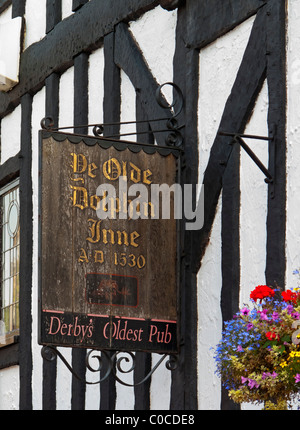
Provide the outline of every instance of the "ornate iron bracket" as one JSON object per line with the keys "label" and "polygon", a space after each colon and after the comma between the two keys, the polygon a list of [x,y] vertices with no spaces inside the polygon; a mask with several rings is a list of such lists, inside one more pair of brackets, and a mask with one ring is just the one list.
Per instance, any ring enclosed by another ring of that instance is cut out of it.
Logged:
{"label": "ornate iron bracket", "polygon": [[[184,128],[185,124],[179,125],[177,119],[183,108],[183,95],[181,89],[175,84],[170,81],[159,86],[156,91],[155,96],[158,105],[172,114],[168,117],[135,121],[117,122],[71,126],[59,127],[55,128],[53,119],[49,116],[42,119],[41,124],[42,129],[55,131],[88,127],[92,127],[93,134],[97,137],[102,137],[106,126],[141,124],[150,124],[165,121],[165,127],[146,131],[122,133],[105,136],[105,138],[119,138],[126,136],[145,134],[163,133],[164,132],[168,133],[165,140],[166,145],[180,147],[183,142],[183,137],[180,130]],[[171,104],[168,103],[162,93],[162,88],[167,85],[172,86],[176,96]]]}
{"label": "ornate iron bracket", "polygon": [[[266,177],[265,182],[272,187],[270,194],[271,198],[274,198],[275,194],[274,193],[275,171],[275,149],[274,134],[269,137],[252,135],[247,134],[231,133],[220,131],[218,134],[221,136],[228,136],[233,138],[230,144],[238,143],[245,151],[264,174]],[[272,166],[272,174],[259,159],[249,146],[248,146],[244,140],[245,138],[249,139],[253,139],[267,141],[274,144],[272,146],[272,151],[273,155],[270,159],[270,163]]]}
{"label": "ornate iron bracket", "polygon": [[[96,373],[101,371],[105,374],[96,381],[88,381],[79,376],[61,353],[55,347],[49,346],[43,346],[41,350],[41,354],[44,359],[51,362],[52,361],[59,357],[71,373],[80,381],[88,385],[93,385],[101,383],[112,374],[116,381],[125,386],[132,387],[140,385],[147,381],[155,371],[163,362],[168,356],[168,354],[164,354],[147,375],[143,379],[136,383],[130,384],[121,379],[120,374],[126,374],[132,372],[135,368],[136,361],[135,354],[129,351],[125,352],[116,351],[111,356],[108,351],[104,351],[90,350],[86,356],[86,368],[92,372]],[[178,357],[175,355],[170,355],[165,364],[166,368],[171,371],[175,370],[178,366]],[[91,365],[91,359],[95,359],[98,365],[95,367]],[[129,363],[129,368],[124,368],[124,363]],[[119,357],[118,354],[126,354]],[[102,354],[97,356],[97,352]]]}

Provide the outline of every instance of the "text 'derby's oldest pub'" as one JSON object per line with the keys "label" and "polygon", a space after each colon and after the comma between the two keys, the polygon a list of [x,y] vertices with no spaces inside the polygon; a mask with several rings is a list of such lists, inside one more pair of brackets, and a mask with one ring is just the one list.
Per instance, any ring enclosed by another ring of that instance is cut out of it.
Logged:
{"label": "text 'derby's oldest pub'", "polygon": [[39,344],[102,349],[163,352],[176,352],[178,343],[178,260],[177,241],[178,221],[172,217],[161,219],[159,206],[149,200],[141,198],[140,185],[147,192],[153,184],[166,184],[170,186],[178,181],[177,175],[179,158],[176,150],[145,147],[141,145],[96,138],[44,131],[40,131],[40,189],[39,310]]}

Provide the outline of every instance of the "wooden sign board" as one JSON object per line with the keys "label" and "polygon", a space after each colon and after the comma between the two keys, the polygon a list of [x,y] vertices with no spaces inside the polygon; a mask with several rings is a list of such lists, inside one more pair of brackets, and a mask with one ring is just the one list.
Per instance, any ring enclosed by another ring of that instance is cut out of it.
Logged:
{"label": "wooden sign board", "polygon": [[[176,219],[151,219],[151,210],[157,210],[150,204],[142,209],[148,213],[148,218],[131,219],[128,212],[129,204],[135,197],[127,197],[122,200],[118,193],[121,176],[126,179],[127,189],[134,184],[143,184],[149,191],[152,184],[166,184],[171,185],[176,183],[179,158],[179,151],[175,149],[54,132],[40,131],[40,202],[39,297],[39,344],[50,345],[131,351],[174,352],[178,351],[178,263],[177,238],[178,232]],[[117,190],[113,204],[109,206],[108,195],[97,196],[98,185],[110,184]],[[96,215],[101,203],[104,210],[115,210],[114,218],[101,219]]]}

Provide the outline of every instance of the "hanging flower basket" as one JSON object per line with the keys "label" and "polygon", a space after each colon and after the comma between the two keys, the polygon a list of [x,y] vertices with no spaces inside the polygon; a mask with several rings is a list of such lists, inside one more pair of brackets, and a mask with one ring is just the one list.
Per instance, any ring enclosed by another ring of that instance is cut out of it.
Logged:
{"label": "hanging flower basket", "polygon": [[259,285],[250,294],[250,306],[245,306],[235,315],[233,319],[225,323],[222,338],[216,348],[215,357],[217,372],[231,399],[237,403],[248,402],[253,403],[264,402],[266,409],[287,409],[289,403],[298,397],[300,385],[300,289],[281,292],[264,285]]}

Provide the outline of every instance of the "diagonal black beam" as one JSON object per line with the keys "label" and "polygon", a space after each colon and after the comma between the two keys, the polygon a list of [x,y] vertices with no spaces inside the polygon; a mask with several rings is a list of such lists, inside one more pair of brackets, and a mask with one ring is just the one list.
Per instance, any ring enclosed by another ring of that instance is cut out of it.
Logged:
{"label": "diagonal black beam", "polygon": [[[138,46],[134,40],[126,24],[121,23],[116,27],[115,34],[115,52],[114,56],[115,62],[128,76],[139,95],[141,106],[146,116],[149,120],[151,119],[171,117],[171,113],[168,109],[164,109],[158,105],[155,96],[156,91],[159,86],[148,67]],[[152,122],[150,126],[159,145],[165,145],[166,134],[154,131],[164,128],[165,122]]]}
{"label": "diagonal black beam", "polygon": [[187,32],[185,37],[185,41],[188,46],[200,49],[223,35],[248,18],[256,13],[260,8],[266,4],[266,0],[201,0],[201,7],[199,4],[199,0],[187,0],[188,11],[187,24]]}

